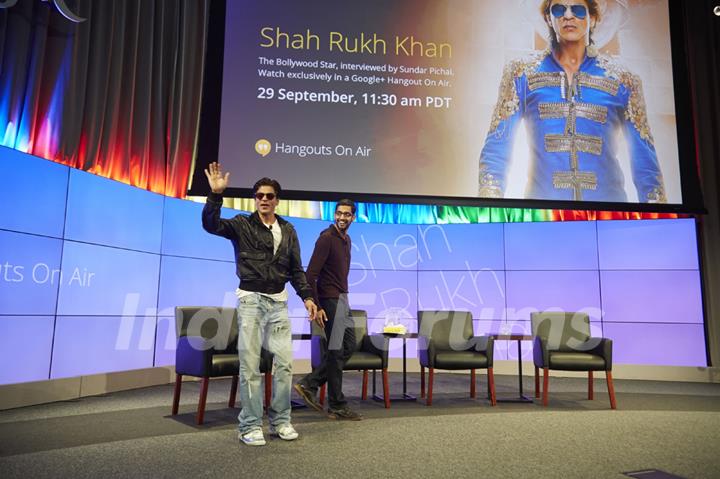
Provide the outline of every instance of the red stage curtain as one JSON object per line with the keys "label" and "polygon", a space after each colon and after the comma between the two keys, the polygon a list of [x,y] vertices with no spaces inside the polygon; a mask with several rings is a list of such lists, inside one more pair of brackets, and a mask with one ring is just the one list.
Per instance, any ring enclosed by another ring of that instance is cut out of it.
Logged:
{"label": "red stage curtain", "polygon": [[200,109],[209,0],[79,0],[65,3],[78,15],[88,20],[75,24],[61,15],[52,3],[39,0],[20,0],[14,7],[0,10],[0,54],[3,63],[0,73],[0,144],[159,193],[177,197],[185,195],[194,159]]}

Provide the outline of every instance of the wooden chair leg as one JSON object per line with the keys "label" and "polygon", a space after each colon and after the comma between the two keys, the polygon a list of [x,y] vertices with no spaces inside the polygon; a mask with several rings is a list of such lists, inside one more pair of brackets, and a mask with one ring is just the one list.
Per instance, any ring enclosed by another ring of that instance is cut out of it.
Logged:
{"label": "wooden chair leg", "polygon": [[172,408],[172,415],[176,415],[178,412],[182,381],[182,374],[176,374],[176,380],[174,388],[174,392]]}
{"label": "wooden chair leg", "polygon": [[610,370],[606,370],[606,377],[609,396],[611,407],[611,409],[616,409],[616,404],[614,387],[612,379],[612,375]]}
{"label": "wooden chair leg", "polygon": [[272,397],[272,373],[267,371],[264,375],[264,394],[265,408],[268,409],[270,408]]}
{"label": "wooden chair leg", "polygon": [[542,396],[542,400],[543,406],[547,406],[548,404],[548,396],[549,374],[549,368],[543,368],[543,377]]}
{"label": "wooden chair leg", "polygon": [[382,368],[383,384],[383,388],[384,404],[386,409],[390,408],[389,382],[388,377],[388,373],[387,368]]}
{"label": "wooden chair leg", "polygon": [[470,397],[475,399],[476,395],[476,371],[475,369],[471,369],[470,380]]}
{"label": "wooden chair leg", "polygon": [[539,368],[535,366],[535,398],[540,398],[540,389],[539,372]]}
{"label": "wooden chair leg", "polygon": [[588,371],[588,397],[589,401],[594,399],[593,376],[593,371]]}
{"label": "wooden chair leg", "polygon": [[421,366],[420,370],[421,390],[421,396],[419,397],[424,398],[425,396],[425,368]]}
{"label": "wooden chair leg", "polygon": [[492,366],[487,370],[488,380],[488,386],[491,405],[494,406],[497,404],[495,391],[494,374]]}
{"label": "wooden chair leg", "polygon": [[367,400],[368,379],[368,370],[363,370],[362,387],[362,400]]}
{"label": "wooden chair leg", "polygon": [[319,394],[319,403],[324,406],[326,393],[327,384],[325,383],[320,387]]}
{"label": "wooden chair leg", "polygon": [[426,404],[427,406],[431,406],[432,404],[433,384],[434,376],[434,368],[428,368],[429,371],[428,376],[428,389],[427,393]]}
{"label": "wooden chair leg", "polygon": [[230,396],[228,404],[228,407],[233,408],[235,405],[236,399],[236,395],[238,383],[238,376],[233,374],[232,378]]}
{"label": "wooden chair leg", "polygon": [[196,424],[202,425],[204,421],[204,416],[206,404],[208,388],[209,384],[209,377],[203,377],[201,381],[201,387],[196,420]]}

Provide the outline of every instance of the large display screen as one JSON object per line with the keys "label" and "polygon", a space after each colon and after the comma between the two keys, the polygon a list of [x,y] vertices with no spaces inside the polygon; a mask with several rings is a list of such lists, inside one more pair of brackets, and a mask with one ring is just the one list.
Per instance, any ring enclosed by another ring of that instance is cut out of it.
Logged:
{"label": "large display screen", "polygon": [[[235,0],[226,4],[218,160],[230,174],[231,188],[248,189],[259,177],[271,176],[300,197],[319,199],[314,193],[381,196],[403,202],[403,198],[464,199],[479,203],[500,200],[576,203],[683,205],[685,199],[678,136],[668,0],[577,2],[577,11],[552,6],[559,0],[461,0],[273,1]],[[583,44],[588,37],[587,55],[573,58],[571,45]],[[204,178],[196,176],[195,191],[205,187]]]}

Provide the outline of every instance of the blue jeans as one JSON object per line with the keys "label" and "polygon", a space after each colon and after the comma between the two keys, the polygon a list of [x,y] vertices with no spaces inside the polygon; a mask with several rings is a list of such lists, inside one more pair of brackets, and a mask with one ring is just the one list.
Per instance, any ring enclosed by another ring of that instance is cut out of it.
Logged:
{"label": "blue jeans", "polygon": [[240,298],[238,306],[238,348],[240,368],[240,393],[242,409],[238,417],[240,433],[246,433],[253,430],[262,428],[263,406],[263,392],[261,388],[261,375],[259,369],[261,346],[265,344],[266,349],[274,355],[272,397],[268,413],[270,423],[274,426],[290,423],[292,371],[292,346],[291,325],[288,317],[287,302],[278,302],[259,294],[255,293]]}

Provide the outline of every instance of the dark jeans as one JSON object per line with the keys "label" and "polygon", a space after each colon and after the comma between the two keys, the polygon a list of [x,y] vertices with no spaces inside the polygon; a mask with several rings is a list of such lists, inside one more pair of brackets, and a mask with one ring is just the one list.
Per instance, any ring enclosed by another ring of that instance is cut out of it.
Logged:
{"label": "dark jeans", "polygon": [[354,322],[351,315],[350,308],[346,295],[342,295],[339,299],[320,299],[321,306],[328,318],[324,328],[328,342],[321,341],[321,364],[299,382],[313,393],[317,392],[318,388],[327,382],[328,388],[328,404],[331,409],[339,409],[345,407],[347,402],[342,391],[343,367],[354,351],[356,344]]}

